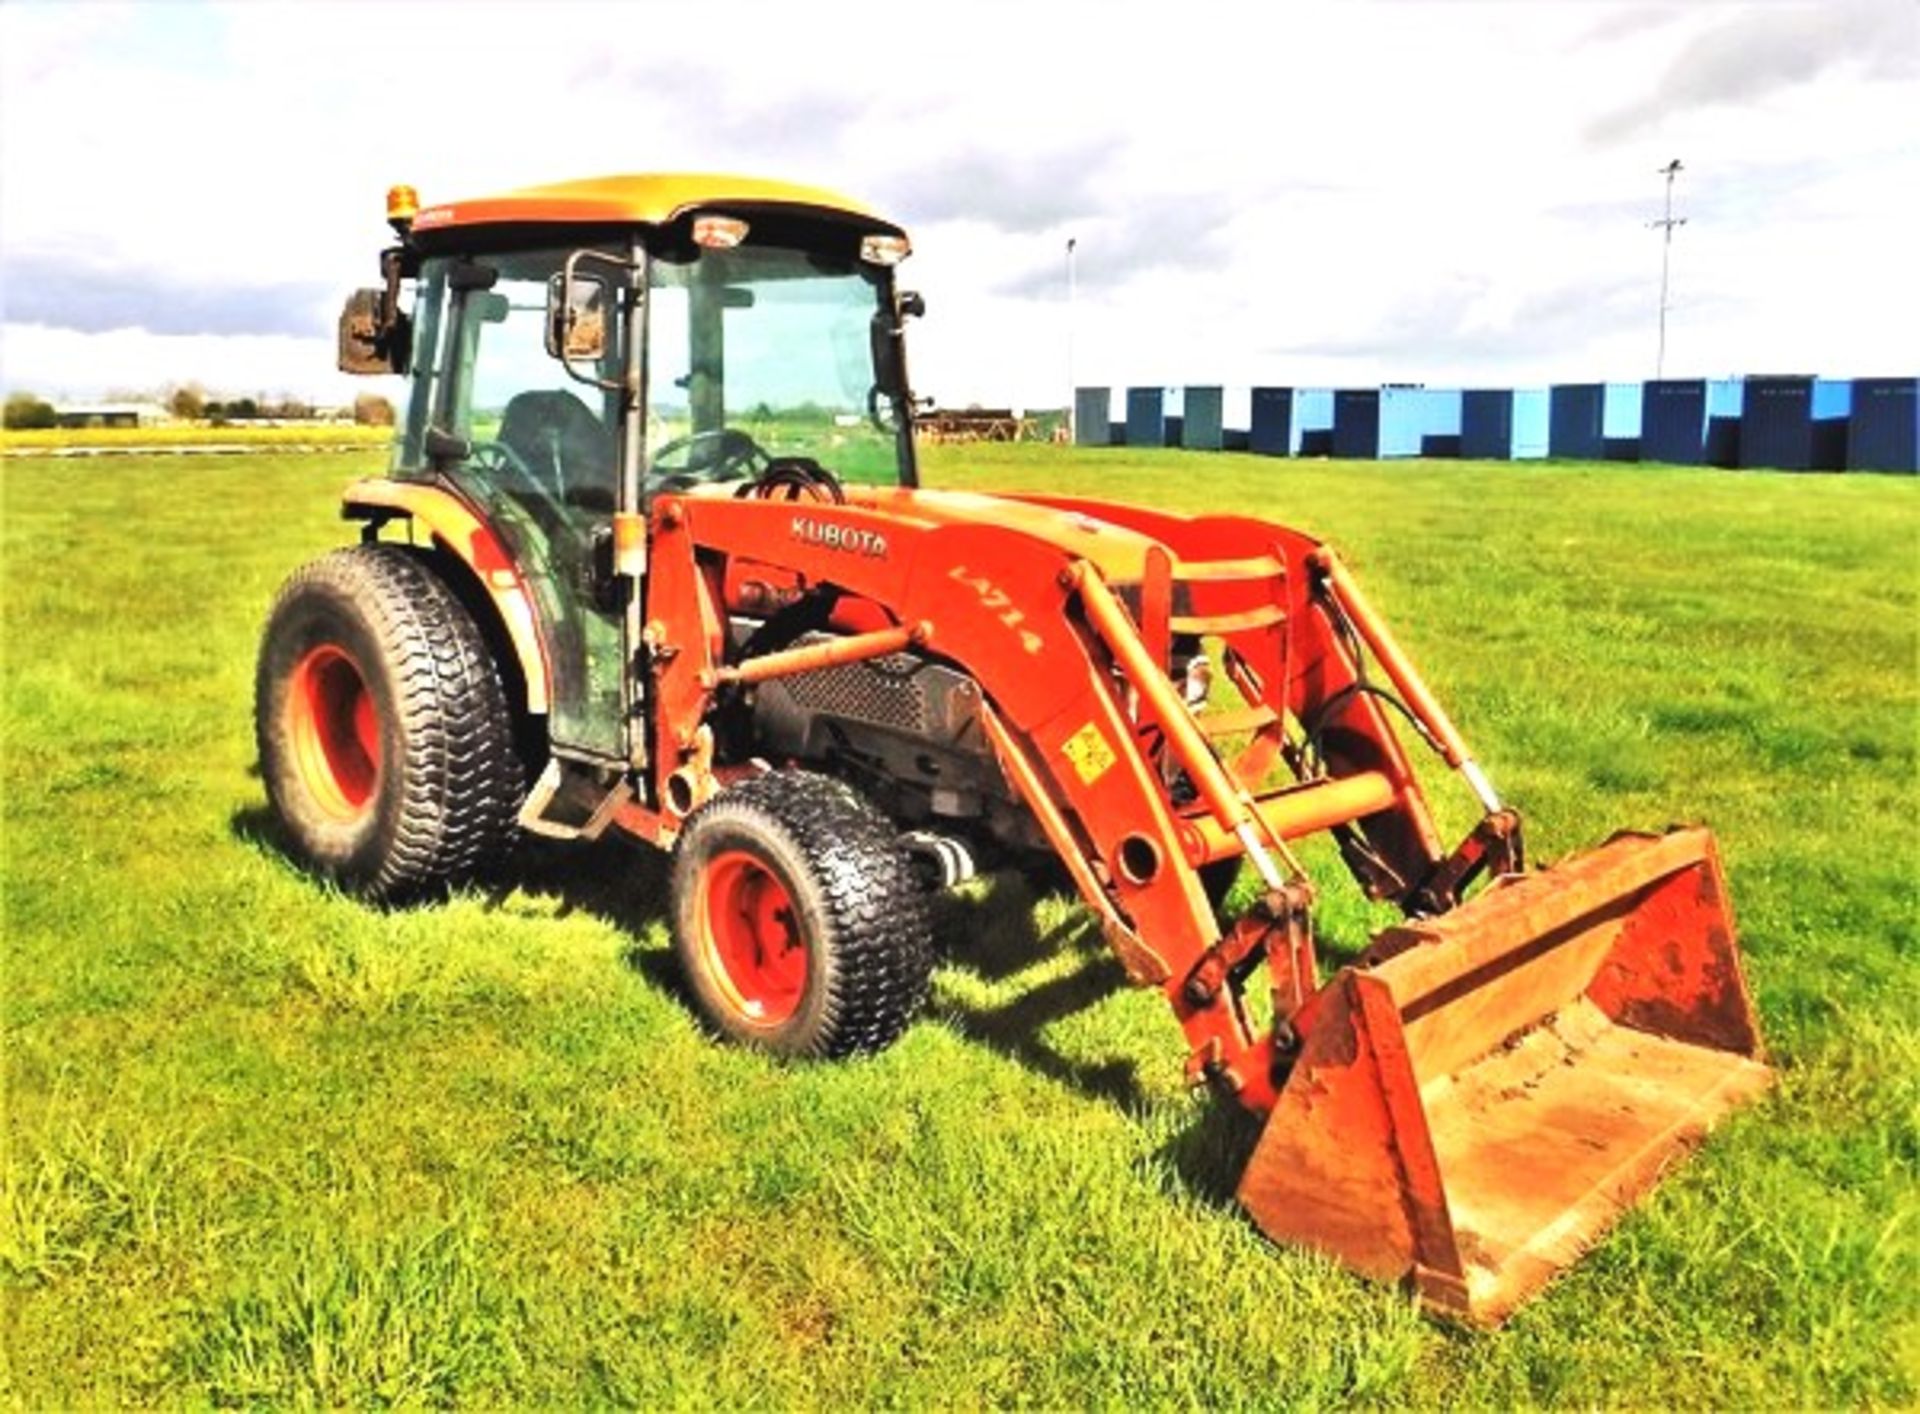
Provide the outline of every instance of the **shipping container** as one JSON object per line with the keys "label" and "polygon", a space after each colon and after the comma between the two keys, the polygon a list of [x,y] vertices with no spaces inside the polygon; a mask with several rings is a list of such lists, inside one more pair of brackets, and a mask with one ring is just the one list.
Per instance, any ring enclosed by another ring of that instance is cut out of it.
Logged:
{"label": "shipping container", "polygon": [[1643,423],[1642,384],[1611,382],[1604,385],[1602,415],[1603,456],[1610,461],[1640,461]]}
{"label": "shipping container", "polygon": [[1340,389],[1333,394],[1332,456],[1353,459],[1377,459],[1380,449],[1380,391],[1376,389]]}
{"label": "shipping container", "polygon": [[1516,460],[1534,460],[1547,458],[1550,451],[1551,399],[1547,388],[1513,389],[1512,400],[1512,457]]}
{"label": "shipping container", "polygon": [[1461,430],[1461,456],[1474,459],[1507,460],[1513,456],[1513,391],[1508,389],[1471,389],[1462,393]]}
{"label": "shipping container", "polygon": [[1920,377],[1854,379],[1847,449],[1847,464],[1850,469],[1890,471],[1912,473],[1920,469]]}
{"label": "shipping container", "polygon": [[1744,380],[1737,378],[1708,380],[1706,387],[1707,419],[1703,460],[1709,465],[1726,468],[1740,466],[1741,430],[1745,397]]}
{"label": "shipping container", "polygon": [[1089,446],[1108,445],[1111,440],[1111,389],[1104,387],[1084,387],[1075,389],[1075,440],[1078,445]]}
{"label": "shipping container", "polygon": [[1190,386],[1185,389],[1181,436],[1181,445],[1189,450],[1216,451],[1222,450],[1224,427],[1224,388],[1219,386]]}
{"label": "shipping container", "polygon": [[1334,393],[1327,389],[1295,389],[1292,400],[1293,422],[1292,431],[1293,451],[1296,456],[1331,456],[1333,451]]}
{"label": "shipping container", "polygon": [[1646,461],[1685,465],[1699,465],[1703,459],[1706,443],[1707,385],[1704,379],[1650,381],[1643,386],[1641,456]]}
{"label": "shipping container", "polygon": [[1384,457],[1458,457],[1461,453],[1463,403],[1460,391],[1388,385],[1379,391],[1379,456]]}
{"label": "shipping container", "polygon": [[1811,403],[1812,429],[1811,465],[1815,470],[1838,471],[1846,469],[1853,387],[1849,380],[1816,379],[1813,385]]}
{"label": "shipping container", "polygon": [[1812,464],[1812,377],[1795,375],[1791,376],[1750,376],[1745,379],[1744,400],[1741,421],[1739,464],[1742,468],[1763,468],[1787,470],[1808,470]]}
{"label": "shipping container", "polygon": [[1257,387],[1252,390],[1250,408],[1249,449],[1256,454],[1285,457],[1293,451],[1293,426],[1294,392],[1291,388],[1273,387]]}
{"label": "shipping container", "polygon": [[1603,419],[1606,385],[1598,384],[1553,385],[1550,391],[1549,455],[1555,458],[1597,460],[1604,455]]}
{"label": "shipping container", "polygon": [[1130,387],[1127,391],[1125,423],[1125,445],[1132,447],[1162,448],[1165,443],[1165,388],[1155,387]]}

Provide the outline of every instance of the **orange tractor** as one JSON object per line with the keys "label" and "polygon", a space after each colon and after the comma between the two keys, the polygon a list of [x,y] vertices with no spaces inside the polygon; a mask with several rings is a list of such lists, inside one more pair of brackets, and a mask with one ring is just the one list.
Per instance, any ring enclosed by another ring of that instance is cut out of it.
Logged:
{"label": "orange tractor", "polygon": [[[1238,1191],[1256,1224],[1475,1319],[1497,1321],[1586,1245],[1720,1115],[1767,1084],[1715,848],[1702,829],[1624,836],[1541,872],[1524,866],[1521,825],[1334,551],[1299,530],[1245,516],[1191,517],[1104,501],[921,489],[902,327],[921,302],[895,283],[907,236],[865,207],[823,191],[729,177],[658,176],[579,181],[421,209],[408,187],[391,192],[383,286],[353,295],[341,319],[341,368],[410,378],[390,476],[352,485],[343,506],[362,538],[296,572],[274,604],[258,667],[257,724],[264,780],[294,852],[316,872],[365,898],[395,902],[485,874],[522,832],[588,840],[614,829],[671,851],[671,934],[692,998],[718,1033],[786,1056],[836,1056],[891,1044],[924,1001],[933,964],[927,895],[977,867],[1063,867],[1132,982],[1160,990],[1188,1041],[1187,1074],[1268,1119]],[[1297,839],[1328,831],[1361,890],[1405,914],[1347,966],[1319,965]],[[1482,813],[1457,847],[1441,841],[1408,752],[1415,743],[1457,773]],[[1250,866],[1260,893],[1243,917],[1223,917],[1225,886]]]}

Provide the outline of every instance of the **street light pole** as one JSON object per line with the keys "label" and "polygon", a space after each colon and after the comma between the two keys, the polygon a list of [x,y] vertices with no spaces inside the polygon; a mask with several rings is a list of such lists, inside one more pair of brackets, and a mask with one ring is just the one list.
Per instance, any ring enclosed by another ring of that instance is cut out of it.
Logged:
{"label": "street light pole", "polygon": [[1662,269],[1659,308],[1659,329],[1656,368],[1656,379],[1663,377],[1667,322],[1671,242],[1674,228],[1687,223],[1684,217],[1676,219],[1673,215],[1673,188],[1675,177],[1683,168],[1680,159],[1674,159],[1659,171],[1666,176],[1664,218],[1649,224],[1663,231]]}
{"label": "street light pole", "polygon": [[1077,391],[1075,381],[1075,347],[1076,282],[1075,257],[1077,238],[1069,237],[1066,243],[1065,251],[1067,283],[1067,424],[1069,445],[1077,445]]}

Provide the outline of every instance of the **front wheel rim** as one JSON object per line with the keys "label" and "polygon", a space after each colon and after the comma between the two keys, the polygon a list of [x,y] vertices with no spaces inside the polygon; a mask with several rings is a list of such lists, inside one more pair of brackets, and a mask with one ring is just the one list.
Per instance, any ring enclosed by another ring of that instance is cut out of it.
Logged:
{"label": "front wheel rim", "polygon": [[294,768],[303,786],[323,813],[342,822],[354,822],[369,813],[379,785],[383,757],[377,709],[365,675],[352,655],[334,644],[323,644],[308,651],[296,664],[289,679],[287,723]]}
{"label": "front wheel rim", "polygon": [[698,920],[701,947],[727,1004],[748,1023],[762,1027],[778,1026],[799,1011],[806,990],[809,954],[792,894],[777,874],[756,856],[736,849],[718,855],[706,865]]}

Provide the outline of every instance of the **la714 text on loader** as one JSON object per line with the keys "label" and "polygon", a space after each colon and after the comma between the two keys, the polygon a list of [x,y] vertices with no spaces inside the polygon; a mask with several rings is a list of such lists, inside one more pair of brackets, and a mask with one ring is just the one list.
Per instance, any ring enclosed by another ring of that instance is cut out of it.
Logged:
{"label": "la714 text on loader", "polygon": [[[1498,1321],[1587,1245],[1719,1116],[1768,1084],[1714,843],[1703,829],[1623,835],[1544,871],[1525,868],[1520,823],[1333,549],[1284,524],[1043,495],[961,493],[920,488],[902,326],[921,302],[896,284],[908,237],[886,218],[832,193],[739,177],[643,176],[564,183],[422,208],[408,187],[390,193],[382,285],[353,295],[341,317],[340,367],[409,378],[390,475],[350,486],[343,505],[361,540],[297,571],[272,607],[257,671],[257,728],[265,785],[297,857],[347,890],[393,902],[485,875],[521,832],[588,840],[615,829],[671,852],[670,929],[690,993],[718,1033],[783,1055],[834,1056],[888,1046],[923,1004],[933,963],[927,895],[975,866],[1063,867],[1132,982],[1160,989],[1187,1039],[1187,1074],[1267,1119],[1237,1192],[1256,1223],[1475,1320]],[[1355,961],[1322,974],[1310,926],[1314,895],[1294,841],[1328,831],[1360,889],[1404,913]],[[1408,746],[1439,755],[1483,809],[1462,843],[1440,840]],[[1222,918],[1225,886],[1250,865],[1261,895],[1243,917]]]}

